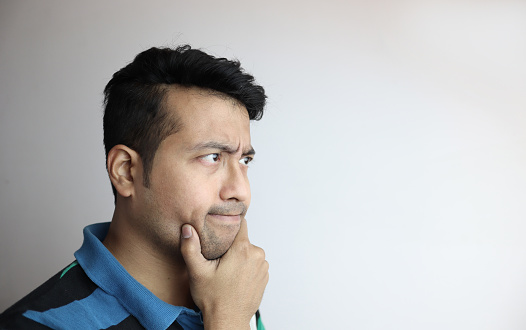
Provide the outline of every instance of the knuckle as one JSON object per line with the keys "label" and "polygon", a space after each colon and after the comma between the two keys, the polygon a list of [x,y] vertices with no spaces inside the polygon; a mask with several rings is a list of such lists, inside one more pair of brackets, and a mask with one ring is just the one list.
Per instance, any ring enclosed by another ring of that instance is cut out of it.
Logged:
{"label": "knuckle", "polygon": [[245,256],[249,256],[250,254],[251,248],[251,244],[248,242],[242,241],[244,242],[238,242],[240,243],[236,245],[236,249],[238,253]]}
{"label": "knuckle", "polygon": [[252,246],[254,247],[254,255],[259,258],[264,260],[266,256],[265,255],[265,251],[261,248],[256,246]]}

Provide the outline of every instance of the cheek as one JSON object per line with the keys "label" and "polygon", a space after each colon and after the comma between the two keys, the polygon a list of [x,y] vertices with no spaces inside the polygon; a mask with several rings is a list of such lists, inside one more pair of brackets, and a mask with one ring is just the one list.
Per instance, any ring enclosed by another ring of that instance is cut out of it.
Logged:
{"label": "cheek", "polygon": [[219,196],[217,188],[214,184],[213,180],[201,178],[196,175],[192,176],[190,175],[183,180],[179,180],[178,184],[174,187],[173,196],[176,200],[181,212],[185,215],[185,220],[194,222],[203,219],[212,205],[217,204],[218,194]]}
{"label": "cheek", "polygon": [[163,213],[170,218],[176,218],[183,223],[192,223],[199,227],[199,222],[204,218],[211,206],[220,203],[219,194],[219,178],[215,175],[204,170],[200,167],[193,163],[179,163],[175,162],[165,162],[164,166],[158,168],[153,179],[155,184],[155,194],[157,197]]}

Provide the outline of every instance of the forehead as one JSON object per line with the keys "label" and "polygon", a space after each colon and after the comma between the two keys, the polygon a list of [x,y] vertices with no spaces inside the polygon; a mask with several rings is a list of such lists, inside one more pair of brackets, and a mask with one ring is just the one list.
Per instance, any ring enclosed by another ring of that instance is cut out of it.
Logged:
{"label": "forehead", "polygon": [[232,144],[242,146],[250,144],[250,122],[248,113],[245,107],[238,101],[224,94],[204,89],[193,87],[188,88],[180,86],[172,86],[167,90],[164,107],[167,113],[177,120],[181,129],[174,135],[182,144],[189,144],[207,142],[216,142]]}

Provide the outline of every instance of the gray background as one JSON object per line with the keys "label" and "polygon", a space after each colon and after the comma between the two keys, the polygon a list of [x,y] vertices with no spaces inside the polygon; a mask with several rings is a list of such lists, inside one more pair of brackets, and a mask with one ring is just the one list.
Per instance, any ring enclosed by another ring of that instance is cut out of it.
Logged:
{"label": "gray background", "polygon": [[113,73],[132,60],[137,53],[152,46],[188,43],[219,56],[237,57],[267,90],[269,97],[268,109],[262,121],[252,125],[252,139],[258,155],[250,171],[254,202],[248,215],[251,240],[267,251],[271,277],[261,308],[268,329],[526,329],[526,96],[526,2],[505,0],[481,1],[274,1],[2,1],[0,10],[0,311],[6,308],[69,263],[82,240],[82,228],[88,224],[110,220],[113,208],[110,185],[105,172],[102,139],[102,89]]}

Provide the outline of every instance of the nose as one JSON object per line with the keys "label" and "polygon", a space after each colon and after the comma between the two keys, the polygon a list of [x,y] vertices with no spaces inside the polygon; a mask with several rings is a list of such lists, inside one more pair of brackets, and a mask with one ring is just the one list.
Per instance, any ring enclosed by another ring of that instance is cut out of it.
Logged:
{"label": "nose", "polygon": [[225,175],[222,184],[220,192],[220,198],[225,201],[231,200],[235,200],[246,203],[246,204],[250,203],[250,199],[251,195],[249,182],[246,170],[243,166],[237,162],[233,162],[233,164],[229,164],[228,168],[225,169]]}

